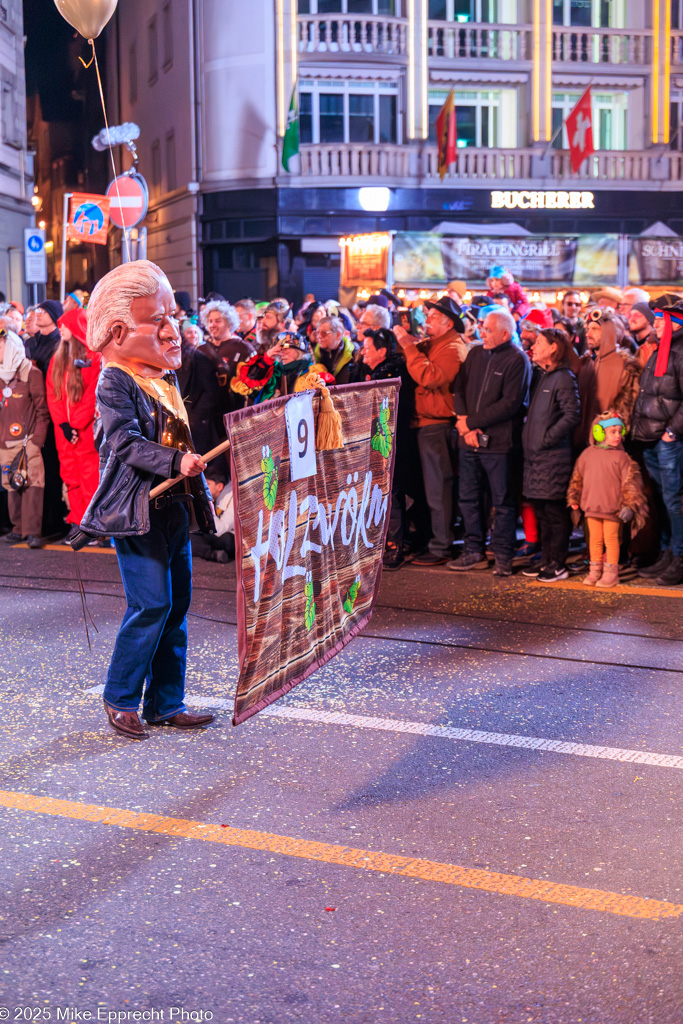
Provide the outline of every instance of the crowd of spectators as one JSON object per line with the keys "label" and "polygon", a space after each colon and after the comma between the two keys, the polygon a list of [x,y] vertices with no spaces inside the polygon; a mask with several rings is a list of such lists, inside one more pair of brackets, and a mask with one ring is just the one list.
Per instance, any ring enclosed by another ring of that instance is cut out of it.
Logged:
{"label": "crowd of spectators", "polygon": [[[588,296],[568,287],[556,306],[533,302],[505,267],[491,267],[486,290],[472,296],[464,282],[452,281],[442,294],[406,303],[386,288],[350,309],[309,295],[296,311],[285,297],[263,302],[208,294],[195,311],[189,293],[176,291],[176,315],[182,340],[182,365],[177,375],[197,452],[207,452],[225,438],[225,413],[295,391],[299,378],[314,369],[329,386],[394,378],[401,379],[394,478],[384,568],[394,571],[409,563],[461,572],[492,570],[498,578],[519,572],[544,584],[582,571],[586,586],[612,587],[626,563],[657,585],[683,584],[683,297],[667,292],[653,299],[643,289],[601,287]],[[97,484],[99,435],[96,390],[101,358],[86,347],[87,294],[75,290],[64,304],[50,298],[26,310],[18,302],[0,303],[0,532],[9,543],[25,540],[31,548],[74,535]],[[216,509],[216,536],[193,538],[197,556],[224,563],[234,556],[234,520],[228,462],[223,456],[210,462],[206,475]]]}

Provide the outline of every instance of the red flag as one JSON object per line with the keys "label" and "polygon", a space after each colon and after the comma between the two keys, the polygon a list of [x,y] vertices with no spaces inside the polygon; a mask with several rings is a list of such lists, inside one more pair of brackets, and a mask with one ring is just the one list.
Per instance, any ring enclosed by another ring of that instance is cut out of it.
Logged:
{"label": "red flag", "polygon": [[441,181],[445,177],[449,165],[456,161],[457,151],[457,137],[456,114],[454,99],[454,90],[452,89],[439,114],[436,121],[436,130],[438,149],[438,171]]}
{"label": "red flag", "polygon": [[591,86],[589,86],[579,100],[565,121],[570,150],[570,159],[572,171],[577,173],[584,159],[594,153],[593,141],[591,99]]}

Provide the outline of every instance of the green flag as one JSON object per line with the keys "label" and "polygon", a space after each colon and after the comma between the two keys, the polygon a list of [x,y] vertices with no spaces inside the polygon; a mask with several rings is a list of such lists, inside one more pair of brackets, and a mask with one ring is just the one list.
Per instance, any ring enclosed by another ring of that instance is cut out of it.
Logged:
{"label": "green flag", "polygon": [[282,156],[282,164],[285,171],[290,172],[289,165],[291,158],[299,154],[299,121],[297,87],[296,81],[293,88],[288,114],[286,129],[283,141]]}

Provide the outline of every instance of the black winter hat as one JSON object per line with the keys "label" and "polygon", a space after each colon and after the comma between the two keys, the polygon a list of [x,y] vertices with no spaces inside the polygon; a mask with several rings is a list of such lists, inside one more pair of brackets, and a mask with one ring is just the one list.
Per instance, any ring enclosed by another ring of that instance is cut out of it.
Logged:
{"label": "black winter hat", "polygon": [[177,306],[188,313],[192,313],[192,300],[189,292],[181,290],[174,292],[174,296]]}
{"label": "black winter hat", "polygon": [[42,302],[38,303],[38,308],[42,308],[50,317],[56,326],[59,319],[64,313],[62,303],[58,300],[53,300],[47,299]]}
{"label": "black winter hat", "polygon": [[648,322],[651,326],[654,324],[654,319],[655,319],[653,310],[648,302],[640,302],[633,305],[632,310],[638,312],[645,317]]}

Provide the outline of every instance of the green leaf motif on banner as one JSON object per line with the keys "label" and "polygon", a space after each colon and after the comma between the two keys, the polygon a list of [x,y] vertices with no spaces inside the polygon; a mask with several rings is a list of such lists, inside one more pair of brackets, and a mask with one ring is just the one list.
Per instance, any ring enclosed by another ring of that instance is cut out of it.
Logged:
{"label": "green leaf motif on banner", "polygon": [[278,468],[273,459],[270,447],[266,445],[262,449],[261,469],[264,475],[263,488],[263,496],[266,507],[269,511],[273,510],[276,499],[278,483]]}
{"label": "green leaf motif on banner", "polygon": [[306,601],[305,612],[304,618],[307,631],[309,631],[313,628],[316,612],[316,605],[314,598],[312,575],[310,569],[306,574],[305,578],[304,593]]}
{"label": "green leaf motif on banner", "polygon": [[389,406],[388,399],[384,398],[382,401],[379,415],[379,419],[375,423],[375,431],[371,443],[372,449],[379,452],[383,458],[388,459],[391,453],[393,441],[389,425]]}
{"label": "green leaf motif on banner", "polygon": [[355,603],[360,589],[360,575],[357,575],[354,581],[349,589],[343,602],[343,608],[349,615],[353,612]]}

